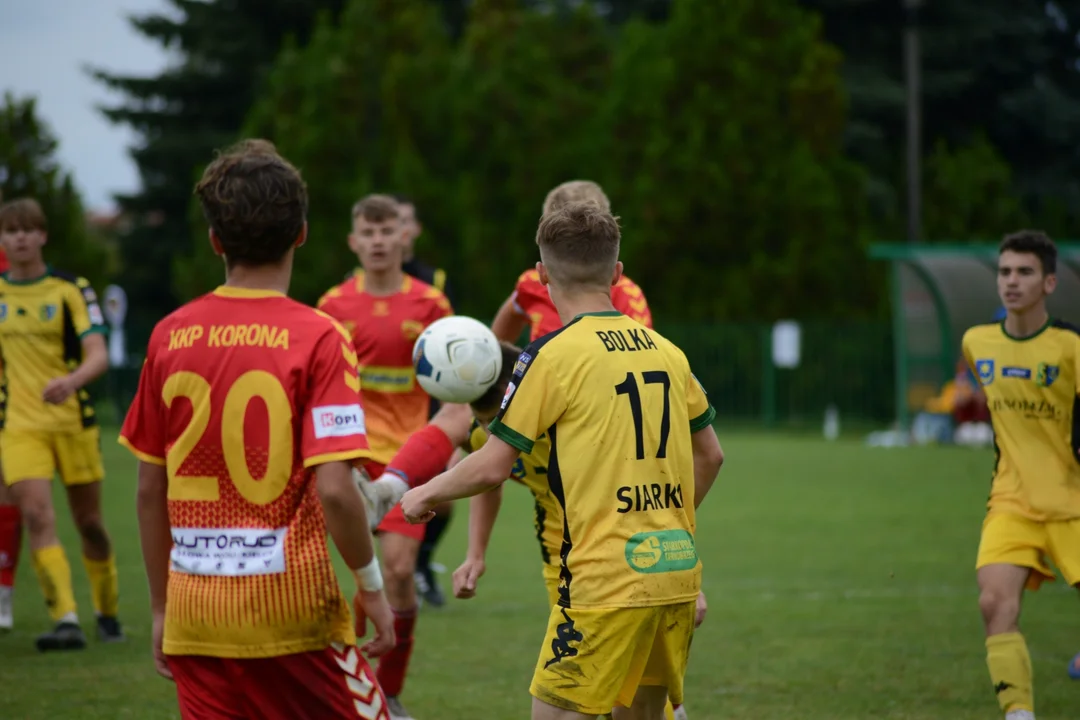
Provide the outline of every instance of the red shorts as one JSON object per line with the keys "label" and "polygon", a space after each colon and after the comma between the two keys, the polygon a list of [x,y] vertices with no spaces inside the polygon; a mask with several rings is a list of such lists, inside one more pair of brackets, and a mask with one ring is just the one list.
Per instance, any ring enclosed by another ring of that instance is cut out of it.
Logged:
{"label": "red shorts", "polygon": [[[426,526],[422,524],[410,524],[406,519],[399,503],[386,515],[374,531],[378,533],[390,533],[400,535],[420,541],[424,539]],[[386,466],[376,462],[368,461],[363,464],[366,471],[372,480],[378,479],[385,471]]]}
{"label": "red shorts", "polygon": [[267,658],[233,659],[202,656],[168,656],[167,661],[175,679],[182,720],[345,720],[390,720],[385,699],[367,660],[356,647],[336,645],[324,650]]}

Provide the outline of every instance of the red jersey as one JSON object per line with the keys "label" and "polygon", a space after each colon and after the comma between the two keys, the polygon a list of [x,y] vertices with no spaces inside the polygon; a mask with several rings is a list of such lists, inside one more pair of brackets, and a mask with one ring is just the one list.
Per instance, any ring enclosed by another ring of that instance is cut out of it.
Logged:
{"label": "red jersey", "polygon": [[324,463],[368,457],[355,356],[344,330],[326,315],[275,292],[222,287],[174,311],[155,326],[136,393],[119,438],[140,460],[168,468],[168,511],[173,540],[167,596],[164,653],[239,658],[268,657],[319,650],[336,643],[355,643],[349,606],[339,589],[327,547],[325,521],[315,487],[313,467]]}
{"label": "red jersey", "polygon": [[0,273],[6,272],[10,269],[10,265],[5,252],[0,248]]}
{"label": "red jersey", "polygon": [[[515,310],[521,315],[527,317],[530,323],[530,342],[561,328],[563,324],[545,286],[541,284],[536,270],[528,270],[519,277],[511,299]],[[624,275],[612,289],[611,297],[614,307],[625,315],[649,328],[653,328],[651,315],[646,299],[640,287]]]}
{"label": "red jersey", "polygon": [[363,289],[365,275],[361,272],[327,292],[318,303],[319,308],[340,322],[351,336],[359,362],[364,407],[372,461],[387,464],[412,433],[424,427],[429,417],[430,399],[416,381],[412,360],[412,352],[415,341],[427,326],[453,312],[445,295],[435,288],[406,275],[399,292],[384,296],[371,295]]}

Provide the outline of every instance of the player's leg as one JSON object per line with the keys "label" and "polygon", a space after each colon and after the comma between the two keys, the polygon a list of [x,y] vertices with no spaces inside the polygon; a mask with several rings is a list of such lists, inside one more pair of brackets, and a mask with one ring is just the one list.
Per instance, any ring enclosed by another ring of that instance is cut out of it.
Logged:
{"label": "player's leg", "polygon": [[21,549],[22,529],[21,514],[14,497],[1,476],[0,479],[0,631],[10,630],[13,626],[13,594],[16,571]]}
{"label": "player's leg", "polygon": [[400,701],[414,644],[414,634],[418,606],[414,580],[416,561],[423,535],[423,527],[406,523],[400,505],[395,507],[379,526],[379,538],[382,551],[382,566],[385,594],[395,616],[394,626],[396,638],[396,646],[380,659],[376,674],[379,683],[387,697],[391,720],[413,720]]}
{"label": "player's leg", "polygon": [[56,532],[56,523],[51,491],[51,481],[55,471],[54,448],[50,434],[32,433],[16,433],[0,430],[0,464],[26,526],[33,566],[51,618],[55,624],[53,631],[39,636],[35,644],[41,651],[85,648],[85,636],[79,626],[69,563]]}
{"label": "player's leg", "polygon": [[[1080,592],[1080,519],[1071,521],[1047,523],[1046,529],[1049,541],[1050,555],[1054,563],[1059,569],[1067,582]],[[1071,661],[1068,668],[1068,675],[1075,680],[1080,680],[1080,652]]]}
{"label": "player's leg", "polygon": [[356,647],[335,644],[331,648],[270,658],[233,660],[243,677],[248,717],[267,720],[390,720],[387,699],[379,687],[368,662]]}
{"label": "player's leg", "polygon": [[62,436],[58,443],[57,454],[60,473],[66,487],[70,511],[81,538],[83,560],[91,586],[91,595],[96,617],[98,636],[103,642],[118,642],[124,638],[118,618],[118,574],[111,541],[103,522],[101,502],[102,481],[104,472],[99,443],[100,439],[99,429],[95,427],[78,434]]}
{"label": "player's leg", "polygon": [[243,680],[230,665],[233,661],[215,657],[195,656],[168,656],[168,662],[176,687],[181,720],[247,720],[248,716],[244,694],[245,688],[240,685]]}
{"label": "player's leg", "polygon": [[453,502],[448,502],[436,506],[434,518],[424,525],[425,534],[418,553],[415,581],[419,593],[424,601],[436,607],[441,607],[445,604],[446,600],[442,590],[437,581],[436,574],[432,566],[432,560],[434,552],[449,526],[453,510]]}
{"label": "player's leg", "polygon": [[1016,515],[997,513],[988,516],[984,522],[976,566],[980,593],[979,602],[986,634],[987,664],[995,694],[1007,720],[1023,720],[1034,716],[1032,667],[1025,639],[1018,629],[1024,586],[1034,589],[1045,579],[1052,580],[1054,576],[1043,560],[1048,541],[1044,525]]}

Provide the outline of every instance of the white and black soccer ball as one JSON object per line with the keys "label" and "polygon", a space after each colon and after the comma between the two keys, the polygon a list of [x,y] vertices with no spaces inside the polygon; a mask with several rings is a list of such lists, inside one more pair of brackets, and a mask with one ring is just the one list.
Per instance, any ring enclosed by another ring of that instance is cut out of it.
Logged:
{"label": "white and black soccer ball", "polygon": [[454,315],[439,320],[428,326],[418,338],[414,346],[412,358],[417,380],[422,388],[431,396],[442,402],[455,403],[470,403],[482,396],[498,379],[502,366],[502,355],[498,340],[487,326],[475,319],[466,316]]}

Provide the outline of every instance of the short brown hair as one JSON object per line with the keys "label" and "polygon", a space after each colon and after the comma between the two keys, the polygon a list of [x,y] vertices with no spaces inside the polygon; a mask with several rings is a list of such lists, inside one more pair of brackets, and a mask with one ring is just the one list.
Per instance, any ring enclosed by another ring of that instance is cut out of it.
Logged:
{"label": "short brown hair", "polygon": [[47,218],[40,204],[32,198],[18,198],[0,205],[0,230],[30,230],[47,231]]}
{"label": "short brown hair", "polygon": [[362,217],[369,222],[380,223],[400,218],[399,202],[392,196],[384,194],[373,194],[364,197],[353,206],[351,218],[355,219]]}
{"label": "short brown hair", "polygon": [[514,367],[522,353],[522,349],[508,342],[499,342],[502,358],[501,371],[495,383],[479,398],[469,404],[474,411],[483,413],[490,412],[499,408],[514,371]]}
{"label": "short brown hair", "polygon": [[1047,275],[1056,273],[1057,249],[1055,243],[1045,232],[1036,230],[1021,230],[1005,236],[999,247],[999,255],[1007,251],[1032,254],[1038,257],[1042,267],[1043,273]]}
{"label": "short brown hair", "polygon": [[596,182],[585,180],[574,180],[560,184],[549,192],[545,199],[543,206],[543,214],[547,214],[559,209],[573,202],[593,202],[603,209],[610,212],[610,202],[603,190]]}
{"label": "short brown hair", "polygon": [[279,262],[294,245],[304,228],[308,207],[307,188],[298,170],[276,152],[273,145],[264,140],[252,139],[243,141],[220,153],[206,169],[194,190],[206,219],[221,245],[228,265],[260,266]]}
{"label": "short brown hair", "polygon": [[620,242],[620,231],[618,220],[608,211],[589,201],[568,204],[561,209],[543,216],[538,229],[536,240],[540,250],[541,259],[549,274],[559,285],[598,286],[608,287],[618,258]]}

